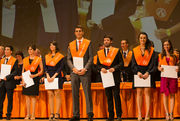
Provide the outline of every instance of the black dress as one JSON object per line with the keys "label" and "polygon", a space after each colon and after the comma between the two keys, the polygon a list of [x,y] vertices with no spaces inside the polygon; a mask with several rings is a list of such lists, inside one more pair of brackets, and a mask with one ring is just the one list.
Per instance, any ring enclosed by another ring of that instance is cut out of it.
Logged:
{"label": "black dress", "polygon": [[[39,94],[39,81],[40,79],[38,75],[37,77],[33,78],[34,84],[34,85],[27,88],[24,88],[23,86],[22,94],[25,95],[34,96],[38,96]],[[31,74],[37,74],[38,73],[39,65],[36,70],[34,71],[36,72],[31,72]],[[31,59],[29,59],[29,63],[31,64],[33,60]]]}
{"label": "black dress", "polygon": [[[142,72],[140,73],[145,74],[146,72],[150,72],[149,73],[151,76],[151,87],[155,88],[156,84],[155,86],[155,80],[153,76],[152,75],[154,71],[154,68],[155,64],[154,59],[155,53],[153,52],[152,56],[148,65],[146,66],[142,66],[138,65],[136,61],[134,56],[134,52],[133,51],[132,60],[132,65],[131,65],[133,73],[135,74],[133,75],[137,75],[138,72]],[[134,85],[134,79],[133,82],[133,88],[135,88]]]}
{"label": "black dress", "polygon": [[48,66],[46,65],[46,61],[45,58],[43,63],[44,67],[44,72],[49,74],[50,78],[51,77],[56,73],[57,73],[59,74],[55,77],[58,78],[58,83],[59,85],[58,86],[60,90],[61,88],[62,90],[64,81],[61,74],[61,73],[63,66],[63,60],[65,59],[61,59],[56,65],[57,66]]}

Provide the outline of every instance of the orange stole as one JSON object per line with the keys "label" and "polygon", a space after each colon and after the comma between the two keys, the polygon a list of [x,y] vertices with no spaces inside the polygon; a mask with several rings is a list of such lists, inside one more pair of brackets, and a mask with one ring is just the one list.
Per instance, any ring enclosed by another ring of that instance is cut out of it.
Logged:
{"label": "orange stole", "polygon": [[35,72],[35,71],[37,68],[42,59],[40,57],[36,56],[35,57],[30,66],[29,60],[29,56],[23,59],[23,65],[26,71],[29,70],[31,71],[29,72]]}
{"label": "orange stole", "polygon": [[106,66],[111,66],[111,65],[115,58],[119,50],[118,48],[111,47],[109,51],[109,52],[105,58],[105,56],[104,49],[100,50],[97,52],[99,59],[100,63]]}
{"label": "orange stole", "polygon": [[46,61],[46,65],[51,66],[56,66],[56,65],[64,56],[58,52],[58,54],[57,52],[53,58],[52,59],[52,54],[47,54],[45,57]]}
{"label": "orange stole", "polygon": [[148,15],[146,16],[154,16],[156,20],[167,21],[171,15],[176,6],[179,1],[180,0],[145,0],[145,9]]}
{"label": "orange stole", "polygon": [[[7,63],[7,65],[11,65],[11,69],[12,69],[15,63],[16,60],[17,59],[11,56]],[[1,64],[4,64],[5,60],[5,58],[1,59]],[[1,65],[0,64],[0,66],[1,66]]]}
{"label": "orange stole", "polygon": [[97,62],[97,55],[95,55],[93,59],[93,62],[96,66]]}
{"label": "orange stole", "polygon": [[[132,57],[132,51],[128,51],[128,53],[125,59],[123,55],[123,53],[122,56],[124,63],[124,67],[128,67],[131,61]],[[122,50],[121,52],[122,53]]]}
{"label": "orange stole", "polygon": [[90,43],[90,40],[84,39],[82,42],[81,47],[79,48],[82,48],[77,51],[76,48],[76,40],[72,41],[69,45],[70,50],[72,57],[83,57],[86,52],[86,50],[87,50]]}
{"label": "orange stole", "polygon": [[151,50],[149,54],[148,50],[145,50],[145,52],[144,56],[142,56],[140,48],[140,46],[138,46],[133,49],[135,59],[138,65],[143,66],[147,66],[149,63],[153,53],[154,49],[154,48],[151,47]]}
{"label": "orange stole", "polygon": [[[159,55],[159,64],[162,65],[168,65],[167,61],[166,60],[166,56],[163,57],[163,59],[160,53]],[[176,62],[173,57],[170,56],[169,66],[170,65],[172,66],[176,64]]]}

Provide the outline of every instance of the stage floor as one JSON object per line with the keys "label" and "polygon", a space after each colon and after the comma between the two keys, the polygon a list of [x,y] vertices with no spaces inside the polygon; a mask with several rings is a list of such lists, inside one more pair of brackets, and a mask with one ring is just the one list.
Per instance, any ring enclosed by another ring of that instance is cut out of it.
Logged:
{"label": "stage floor", "polygon": [[[137,121],[137,119],[124,119],[122,121]],[[11,121],[25,121],[24,119],[11,119]],[[49,121],[48,119],[37,119],[33,121]],[[151,119],[152,121],[165,121],[165,119]],[[94,119],[94,121],[106,121],[106,119]],[[69,121],[67,119],[62,119],[58,121]],[[174,119],[174,121],[180,121],[180,119]],[[87,121],[87,119],[83,119],[81,121]],[[3,119],[3,120],[6,120],[6,119]],[[116,121],[115,119],[114,121]],[[26,120],[27,121],[27,120]]]}

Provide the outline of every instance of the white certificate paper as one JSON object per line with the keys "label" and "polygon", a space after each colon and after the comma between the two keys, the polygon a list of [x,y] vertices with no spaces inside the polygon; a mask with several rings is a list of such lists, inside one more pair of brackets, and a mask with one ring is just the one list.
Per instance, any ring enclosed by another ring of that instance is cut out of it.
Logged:
{"label": "white certificate paper", "polygon": [[142,31],[147,33],[150,40],[153,41],[154,45],[154,47],[155,51],[160,52],[161,52],[162,48],[162,44],[161,40],[158,39],[155,35],[155,30],[157,30],[157,28],[154,17],[152,16],[148,17],[141,18],[142,28],[141,32]]}
{"label": "white certificate paper", "polygon": [[45,32],[58,33],[59,31],[58,24],[57,20],[56,13],[54,6],[54,4],[53,0],[46,0],[47,4],[47,8],[43,8],[45,7],[42,5],[41,6],[42,15],[44,24]]}
{"label": "white certificate paper", "polygon": [[151,80],[150,82],[151,76],[149,75],[150,76],[146,79],[140,78],[139,77],[138,75],[134,75],[134,87],[151,87]]}
{"label": "white certificate paper", "polygon": [[1,73],[0,78],[3,79],[8,75],[10,74],[11,70],[11,65],[3,64],[1,64]]}
{"label": "white certificate paper", "polygon": [[84,62],[82,57],[73,57],[73,63],[74,67],[78,70],[80,70],[84,68]]}
{"label": "white certificate paper", "polygon": [[25,71],[27,72],[22,73],[22,78],[23,78],[26,85],[25,89],[26,88],[27,88],[33,85],[34,85],[34,81],[33,80],[30,76],[31,75],[30,71]]}
{"label": "white certificate paper", "polygon": [[93,0],[92,5],[92,17],[91,17],[93,21],[97,24],[100,24],[102,19],[113,14],[114,14],[115,2],[115,0]]}
{"label": "white certificate paper", "polygon": [[2,10],[2,30],[1,34],[6,37],[11,38],[13,38],[14,29],[15,17],[15,9],[16,11],[15,5],[12,5],[10,9],[3,7]]}
{"label": "white certificate paper", "polygon": [[45,88],[46,90],[51,89],[58,89],[58,78],[55,78],[53,82],[48,82],[47,78],[45,78]]}
{"label": "white certificate paper", "polygon": [[107,72],[107,73],[100,72],[101,74],[102,81],[103,83],[103,87],[106,88],[110,87],[115,86],[115,84],[113,74],[111,71],[110,73],[108,69]]}
{"label": "white certificate paper", "polygon": [[165,69],[163,70],[165,71],[161,72],[161,77],[174,78],[178,78],[178,72],[177,74],[176,69],[179,67],[175,66],[162,65],[160,66]]}

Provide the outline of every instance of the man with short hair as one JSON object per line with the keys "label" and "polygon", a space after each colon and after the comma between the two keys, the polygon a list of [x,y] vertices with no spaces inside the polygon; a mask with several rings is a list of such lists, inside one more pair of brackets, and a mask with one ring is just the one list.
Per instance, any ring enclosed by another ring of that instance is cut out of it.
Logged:
{"label": "man with short hair", "polygon": [[[80,120],[79,107],[79,94],[80,82],[82,82],[82,85],[84,92],[86,100],[86,110],[88,117],[88,121],[93,121],[93,109],[91,93],[91,78],[90,80],[91,74],[91,67],[93,59],[91,45],[91,41],[86,39],[83,37],[84,33],[83,29],[80,25],[75,28],[75,32],[76,40],[73,41],[69,43],[67,59],[67,63],[69,67],[71,72],[70,76],[71,76],[72,91],[73,103],[73,117],[69,120],[71,121],[75,121]],[[75,63],[75,59],[77,59],[82,60],[80,64],[84,66],[80,68],[80,67],[75,66],[76,64],[76,63],[79,64],[78,62]]]}
{"label": "man with short hair", "polygon": [[3,78],[1,76],[0,83],[0,119],[2,119],[3,111],[3,103],[5,99],[6,94],[7,92],[8,103],[7,112],[6,117],[7,115],[7,120],[10,120],[11,119],[11,115],[13,104],[13,92],[16,87],[16,80],[14,80],[14,76],[18,75],[17,74],[18,66],[18,61],[12,56],[13,48],[12,46],[6,46],[5,49],[5,58],[1,59],[0,64],[1,64],[0,66],[2,66],[2,64],[10,65],[11,67],[11,69],[10,74]]}

